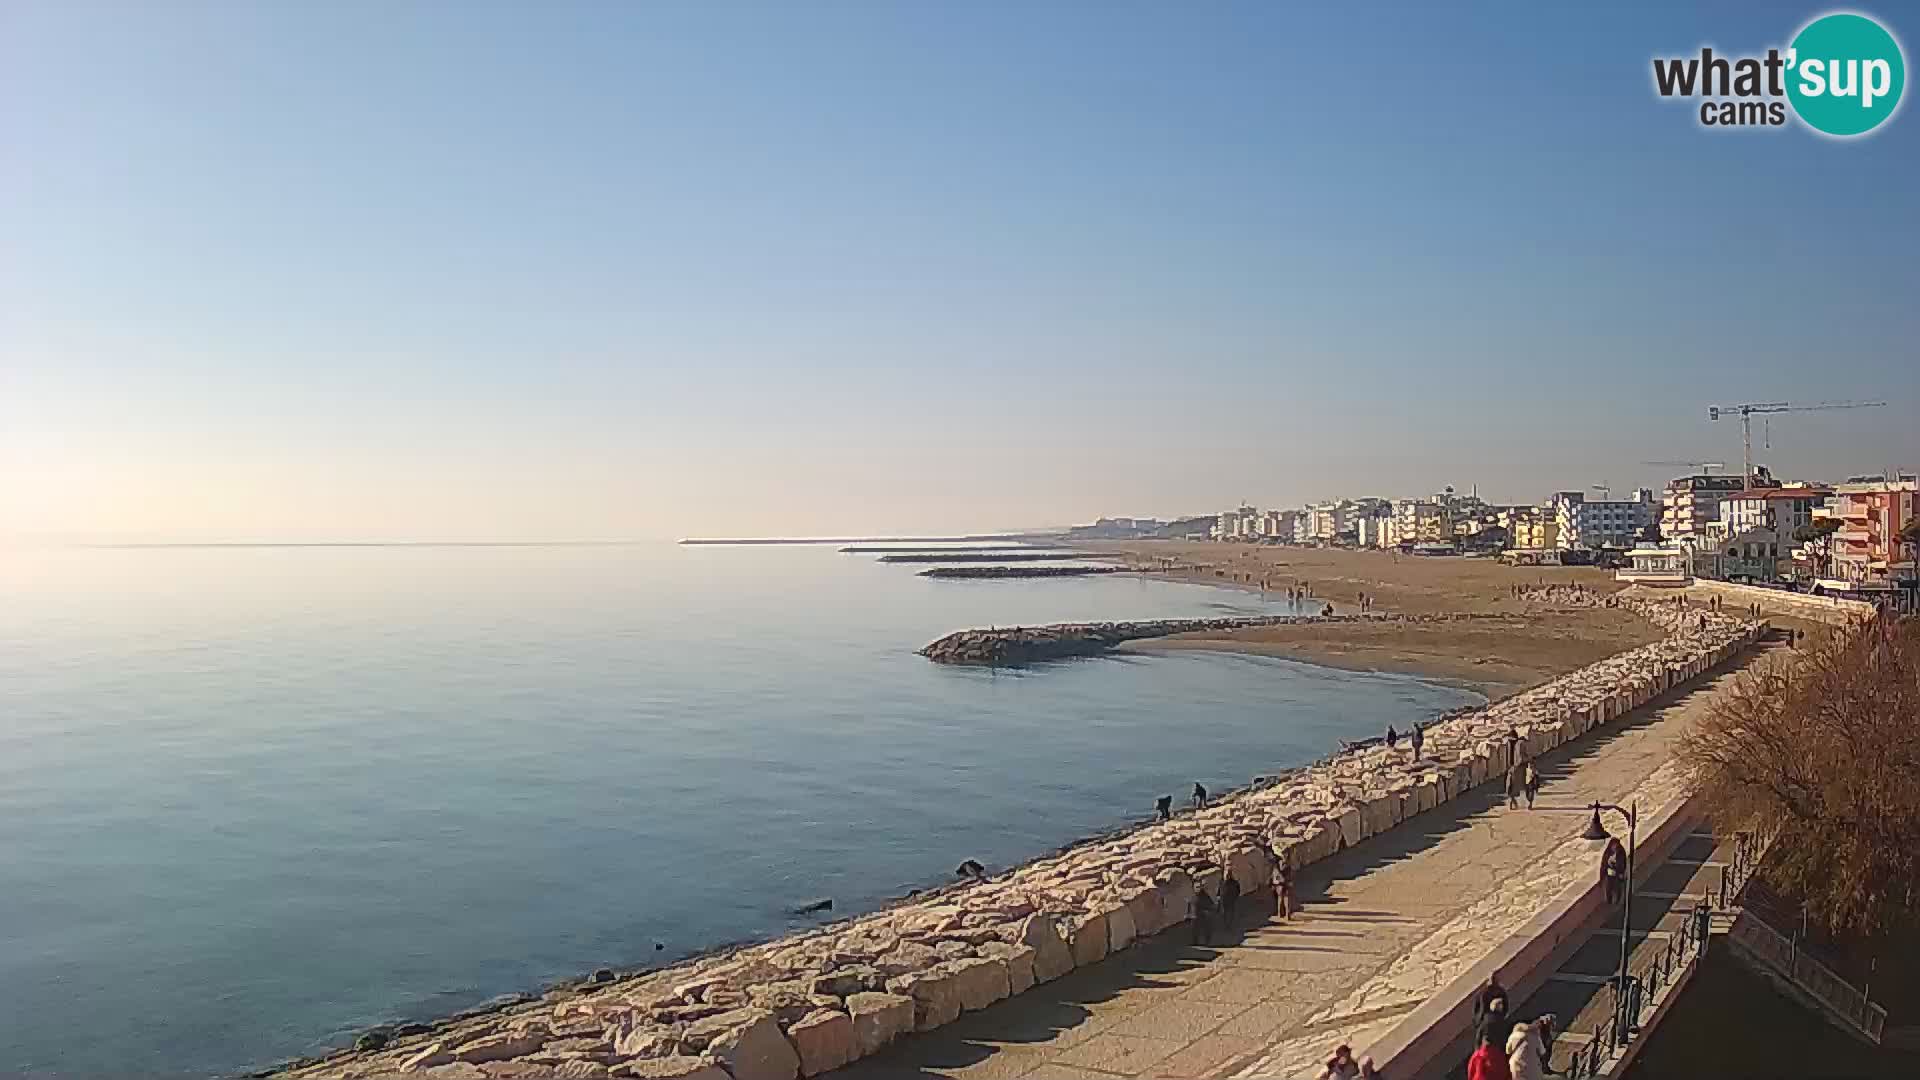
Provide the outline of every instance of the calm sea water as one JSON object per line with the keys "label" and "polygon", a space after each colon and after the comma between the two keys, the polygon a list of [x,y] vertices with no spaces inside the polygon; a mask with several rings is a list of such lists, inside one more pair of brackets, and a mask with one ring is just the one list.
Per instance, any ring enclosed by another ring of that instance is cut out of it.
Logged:
{"label": "calm sea water", "polygon": [[912,650],[950,629],[995,623],[1283,611],[1227,590],[1118,577],[1012,582],[938,582],[830,548],[690,548],[662,545],[600,548],[270,548],[0,552],[0,1076],[219,1075],[337,1044],[375,1022],[427,1018],[603,966],[637,966],[800,925],[788,909],[827,896],[842,915],[941,879],[964,857],[999,867],[1148,813],[1155,795],[1229,785],[1473,698],[1447,686],[1222,654],[1187,654],[1070,662],[1019,674],[935,667]]}

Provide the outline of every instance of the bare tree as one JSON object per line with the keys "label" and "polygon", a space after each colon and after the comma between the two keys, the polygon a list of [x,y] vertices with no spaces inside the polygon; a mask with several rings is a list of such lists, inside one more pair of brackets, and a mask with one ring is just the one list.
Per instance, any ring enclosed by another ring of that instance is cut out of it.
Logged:
{"label": "bare tree", "polygon": [[1808,913],[1836,932],[1876,933],[1894,920],[1920,914],[1920,620],[1880,616],[1783,659],[1745,671],[1682,744],[1680,754],[1696,790],[1706,795],[1717,819],[1729,827],[1775,835],[1768,871],[1779,887],[1808,904]]}

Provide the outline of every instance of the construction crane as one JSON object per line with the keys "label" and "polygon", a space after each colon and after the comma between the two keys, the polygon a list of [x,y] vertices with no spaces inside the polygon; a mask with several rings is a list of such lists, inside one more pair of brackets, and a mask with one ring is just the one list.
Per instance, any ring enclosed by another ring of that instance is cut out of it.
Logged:
{"label": "construction crane", "polygon": [[1600,492],[1601,497],[1601,501],[1610,501],[1610,485],[1604,484],[1592,484],[1589,489]]}
{"label": "construction crane", "polygon": [[1724,463],[1715,461],[1642,461],[1641,465],[1674,468],[1701,469],[1706,475],[1712,475],[1714,470],[1724,468]]}
{"label": "construction crane", "polygon": [[1886,402],[1851,402],[1823,403],[1797,406],[1786,402],[1763,402],[1709,407],[1709,419],[1716,422],[1724,415],[1738,414],[1742,423],[1744,452],[1742,482],[1748,485],[1752,484],[1753,470],[1751,447],[1751,415],[1759,414],[1881,407],[1885,406]]}

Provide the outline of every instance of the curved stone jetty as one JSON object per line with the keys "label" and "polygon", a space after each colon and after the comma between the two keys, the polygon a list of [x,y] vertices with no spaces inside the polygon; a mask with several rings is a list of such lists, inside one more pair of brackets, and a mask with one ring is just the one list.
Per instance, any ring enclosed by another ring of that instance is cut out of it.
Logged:
{"label": "curved stone jetty", "polygon": [[1000,551],[985,551],[897,554],[882,555],[877,561],[883,563],[953,563],[984,562],[1036,562],[1072,560],[1098,557],[1073,551],[1042,551],[1009,549]]}
{"label": "curved stone jetty", "polygon": [[944,579],[1004,579],[1070,577],[1136,572],[1129,567],[1111,566],[1062,567],[1056,566],[950,566],[927,569],[919,572],[917,576]]}
{"label": "curved stone jetty", "polygon": [[1198,632],[1211,632],[1286,625],[1365,623],[1431,623],[1510,618],[1496,613],[1405,614],[1368,613],[1345,615],[1286,615],[1067,624],[963,630],[942,637],[917,651],[936,663],[989,666],[1020,666],[1037,662],[1098,655],[1127,641]]}
{"label": "curved stone jetty", "polygon": [[1510,743],[1532,757],[1603,725],[1729,659],[1756,640],[1766,624],[1657,604],[1621,601],[1670,631],[1668,636],[1485,707],[1451,711],[1426,727],[1425,759],[1414,762],[1407,748],[1364,747],[1273,777],[1194,812],[1085,844],[981,881],[964,883],[859,919],[651,972],[615,978],[604,971],[525,1003],[432,1026],[368,1033],[364,1047],[292,1068],[295,1077],[647,1077],[683,1080],[790,1080],[818,1075],[1091,963],[1187,920],[1196,889],[1214,891],[1231,875],[1247,894],[1267,891],[1276,857],[1303,868],[1506,773]]}

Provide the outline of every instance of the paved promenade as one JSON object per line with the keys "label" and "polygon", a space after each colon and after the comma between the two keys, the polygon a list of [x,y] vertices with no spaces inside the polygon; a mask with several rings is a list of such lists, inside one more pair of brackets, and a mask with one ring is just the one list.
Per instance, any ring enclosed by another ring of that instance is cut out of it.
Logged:
{"label": "paved promenade", "polygon": [[1308,1077],[1333,1046],[1344,1039],[1361,1050],[1446,983],[1472,965],[1570,883],[1596,873],[1599,844],[1576,839],[1586,820],[1583,812],[1546,810],[1637,799],[1645,814],[1680,794],[1680,777],[1669,759],[1676,737],[1695,721],[1727,676],[1721,673],[1542,757],[1541,810],[1509,810],[1491,787],[1438,808],[1307,869],[1298,883],[1305,912],[1286,925],[1271,921],[1271,906],[1242,911],[1240,925],[1211,947],[1191,945],[1188,926],[828,1075],[837,1080],[945,1077],[961,1080],[1063,1080],[1122,1077]]}

